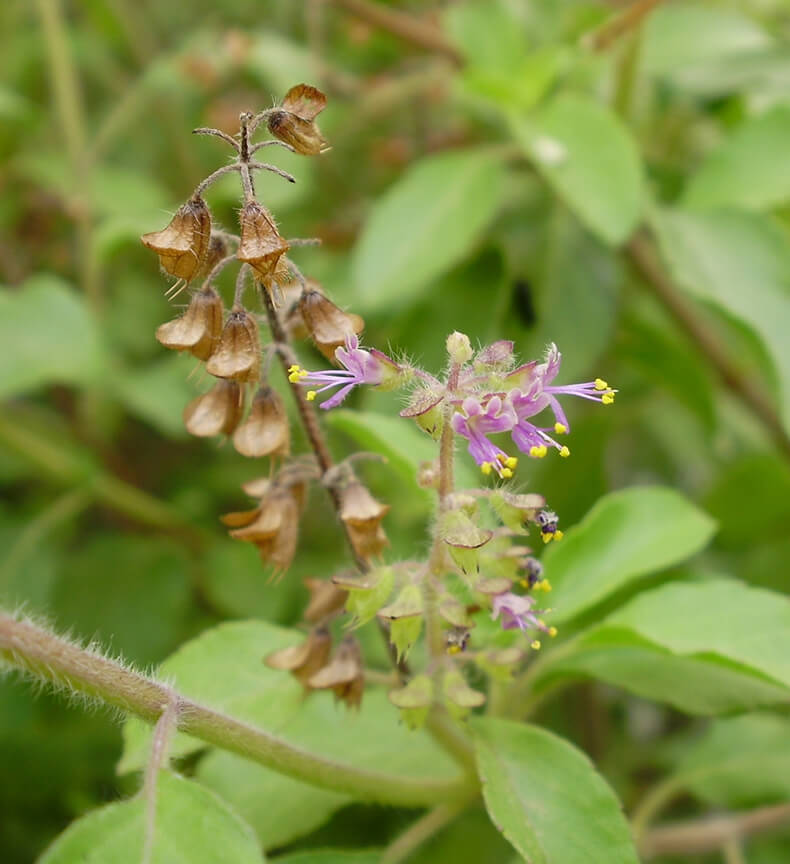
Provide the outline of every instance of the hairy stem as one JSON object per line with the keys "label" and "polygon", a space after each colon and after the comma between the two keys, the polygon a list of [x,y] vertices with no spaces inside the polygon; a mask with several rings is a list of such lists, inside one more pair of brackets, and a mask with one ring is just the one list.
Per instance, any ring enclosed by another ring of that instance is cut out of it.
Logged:
{"label": "hairy stem", "polygon": [[627,252],[638,270],[652,289],[654,294],[714,368],[724,384],[759,420],[784,455],[790,458],[790,439],[774,406],[768,396],[748,377],[743,372],[726,348],[700,318],[693,304],[675,285],[664,269],[654,243],[649,235],[643,231],[634,236],[627,245]]}
{"label": "hairy stem", "polygon": [[357,799],[407,807],[428,806],[459,800],[471,794],[474,786],[468,779],[438,780],[412,778],[359,768],[311,754],[267,732],[185,698],[166,685],[128,669],[93,650],[84,649],[51,633],[27,620],[20,620],[0,612],[0,658],[42,680],[101,701],[152,723],[160,718],[163,708],[173,702],[177,707],[177,729],[211,745],[229,751],[312,785],[349,794]]}
{"label": "hairy stem", "polygon": [[142,864],[150,864],[154,847],[156,824],[156,804],[159,773],[166,761],[168,747],[178,726],[179,703],[173,692],[165,705],[154,729],[149,760],[146,768],[142,791],[146,805],[145,833],[142,860]]}
{"label": "hairy stem", "polygon": [[599,52],[605,51],[620,38],[638,27],[653,8],[657,6],[663,0],[636,0],[611,18],[588,38],[590,46],[594,51]]}

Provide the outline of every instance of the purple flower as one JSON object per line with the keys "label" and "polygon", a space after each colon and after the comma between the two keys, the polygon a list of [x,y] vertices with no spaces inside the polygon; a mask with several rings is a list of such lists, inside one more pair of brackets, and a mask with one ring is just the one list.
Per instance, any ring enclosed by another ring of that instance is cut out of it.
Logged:
{"label": "purple flower", "polygon": [[487,435],[511,430],[516,419],[512,406],[498,396],[490,396],[484,407],[478,398],[469,396],[461,404],[461,412],[455,411],[451,421],[454,432],[468,439],[468,451],[486,475],[494,470],[503,478],[513,477],[513,470],[517,464],[517,459],[508,455],[488,439]]}
{"label": "purple flower", "polygon": [[[519,629],[525,631],[532,629],[536,629],[546,633],[553,637],[557,632],[556,628],[547,626],[543,620],[536,613],[541,610],[533,610],[534,600],[531,596],[521,595],[509,592],[494,596],[492,603],[492,621],[501,618],[503,630]],[[531,645],[537,650],[540,646],[540,642],[536,640]]]}
{"label": "purple flower", "polygon": [[362,384],[379,385],[393,383],[401,377],[402,370],[391,358],[376,349],[366,350],[359,347],[359,340],[355,334],[346,335],[345,348],[340,347],[335,350],[335,359],[344,368],[310,372],[295,364],[289,368],[289,381],[318,389],[310,389],[305,396],[311,401],[319,394],[336,387],[341,387],[335,394],[321,403],[321,408],[327,410],[338,406],[355,387]]}

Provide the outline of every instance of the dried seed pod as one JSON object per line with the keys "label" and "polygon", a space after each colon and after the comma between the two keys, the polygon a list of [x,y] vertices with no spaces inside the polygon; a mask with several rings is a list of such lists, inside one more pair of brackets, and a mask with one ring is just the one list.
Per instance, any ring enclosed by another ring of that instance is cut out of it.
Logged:
{"label": "dried seed pod", "polygon": [[331,649],[331,636],[326,628],[318,628],[311,631],[307,639],[301,643],[294,645],[273,653],[265,658],[265,664],[271,668],[289,671],[307,688],[309,679],[326,666]]}
{"label": "dried seed pod", "polygon": [[340,308],[320,292],[314,289],[309,289],[302,294],[299,304],[302,319],[317,348],[331,361],[335,361],[335,350],[345,343],[346,336],[360,334],[364,328],[364,320],[356,314],[343,312]]}
{"label": "dried seed pod", "polygon": [[326,107],[326,96],[316,88],[305,84],[299,84],[289,90],[284,99],[281,107],[269,113],[267,122],[268,128],[272,135],[291,146],[297,152],[303,155],[316,155],[329,149],[328,142],[323,137],[313,119]]}
{"label": "dried seed pod", "polygon": [[187,308],[182,316],[160,326],[156,332],[156,338],[165,347],[180,351],[187,351],[204,361],[211,356],[219,340],[223,323],[223,306],[221,298],[211,286],[194,294]]}
{"label": "dried seed pod", "polygon": [[200,196],[196,196],[184,204],[176,213],[166,228],[160,231],[145,234],[140,238],[143,244],[158,254],[161,267],[167,273],[189,282],[201,271],[209,249],[211,230],[211,217],[207,206]]}
{"label": "dried seed pod", "polygon": [[223,523],[233,529],[229,533],[233,538],[253,543],[257,546],[263,561],[273,565],[276,571],[288,570],[295,554],[298,538],[299,518],[302,491],[296,486],[284,488],[275,485],[268,496],[262,499],[258,507],[252,510],[226,514],[222,518]]}
{"label": "dried seed pod", "polygon": [[255,319],[242,306],[234,306],[224,326],[219,341],[206,366],[207,371],[215,377],[233,379],[244,382],[253,382],[258,379],[261,354],[258,325]]}
{"label": "dried seed pod", "polygon": [[248,263],[259,279],[268,280],[274,275],[280,258],[288,249],[288,244],[280,235],[269,211],[255,200],[246,203],[240,213],[241,236],[237,256],[239,260]]}
{"label": "dried seed pod", "polygon": [[317,579],[305,578],[304,583],[310,594],[310,600],[303,614],[305,620],[312,623],[316,623],[323,620],[341,610],[345,605],[349,595],[347,591],[337,586],[333,582],[323,579]]}
{"label": "dried seed pod", "polygon": [[364,675],[361,654],[357,641],[352,637],[346,637],[341,643],[332,661],[309,679],[308,684],[311,689],[331,689],[334,693],[336,699],[344,701],[350,707],[360,707],[364,686]]}
{"label": "dried seed pod", "polygon": [[212,437],[218,435],[231,435],[243,414],[243,402],[241,389],[235,381],[219,380],[209,392],[192,400],[185,408],[183,414],[184,423],[189,433],[199,437]]}
{"label": "dried seed pod", "polygon": [[229,247],[225,236],[221,234],[212,233],[205,261],[203,266],[201,275],[207,275],[223,259],[229,256]]}
{"label": "dried seed pod", "polygon": [[362,559],[369,559],[379,555],[389,543],[380,522],[391,508],[375,499],[364,485],[355,480],[340,488],[339,492],[341,501],[340,517],[347,527],[354,550]]}
{"label": "dried seed pod", "polygon": [[290,449],[290,432],[288,419],[282,399],[277,392],[266,385],[258,390],[253,400],[249,416],[236,430],[233,437],[234,448],[241,454],[251,458],[259,458],[265,456],[286,456]]}

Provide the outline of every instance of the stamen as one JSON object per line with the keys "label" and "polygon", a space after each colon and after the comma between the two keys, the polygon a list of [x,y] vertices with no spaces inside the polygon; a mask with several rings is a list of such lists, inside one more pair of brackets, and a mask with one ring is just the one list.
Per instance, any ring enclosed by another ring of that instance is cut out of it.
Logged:
{"label": "stamen", "polygon": [[483,462],[480,466],[481,472],[485,475],[489,475],[492,470],[492,464],[489,462]]}
{"label": "stamen", "polygon": [[553,626],[552,626],[548,629],[548,633],[551,638],[556,637],[556,636],[558,632],[557,628]]}
{"label": "stamen", "polygon": [[541,643],[540,641],[536,639],[536,640],[532,641],[531,646],[532,649],[536,651],[541,649]]}
{"label": "stamen", "polygon": [[512,456],[505,459],[505,464],[507,468],[514,469],[518,466],[518,458]]}
{"label": "stamen", "polygon": [[601,400],[603,404],[608,405],[613,403],[615,396],[614,392],[607,392],[602,395]]}
{"label": "stamen", "polygon": [[559,455],[564,458],[565,458],[569,457],[570,453],[570,449],[566,446],[562,446],[559,451]]}
{"label": "stamen", "polygon": [[554,429],[557,434],[566,434],[568,430],[566,426],[559,422],[555,422]]}
{"label": "stamen", "polygon": [[558,542],[562,540],[564,536],[563,532],[561,530],[557,529],[554,533],[554,539]]}
{"label": "stamen", "polygon": [[607,390],[610,389],[607,382],[600,378],[596,378],[594,384],[594,388],[599,391]]}
{"label": "stamen", "polygon": [[311,390],[306,392],[306,400],[309,401],[313,401],[316,397],[317,393],[315,390]]}
{"label": "stamen", "polygon": [[506,467],[502,469],[501,473],[501,477],[507,479],[509,479],[513,477],[513,471],[509,468]]}

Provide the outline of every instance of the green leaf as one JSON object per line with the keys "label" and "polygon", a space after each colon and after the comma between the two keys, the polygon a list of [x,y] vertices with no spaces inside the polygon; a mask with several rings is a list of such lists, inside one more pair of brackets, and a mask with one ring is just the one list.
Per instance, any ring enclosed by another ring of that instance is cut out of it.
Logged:
{"label": "green leaf", "polygon": [[762,216],[731,212],[692,213],[679,210],[665,210],[655,214],[654,221],[663,254],[677,282],[694,296],[717,307],[752,329],[761,339],[774,364],[779,383],[781,415],[786,428],[790,430],[790,341],[787,337],[787,324],[790,314],[790,251],[785,234],[775,223]]}
{"label": "green leaf", "polygon": [[[261,864],[264,860],[252,831],[229,807],[212,793],[199,785],[168,772],[161,772],[158,779],[155,836],[151,864],[172,864],[176,861],[187,861],[191,864],[214,864],[219,861],[231,861],[235,864]],[[90,813],[70,826],[39,859],[40,864],[139,864],[142,854],[146,821],[145,802],[141,796],[131,800],[109,805]]]}
{"label": "green leaf", "polygon": [[580,675],[598,678],[652,700],[667,702],[688,713],[711,714],[788,701],[790,693],[790,601],[787,597],[727,579],[715,579],[691,584],[675,583],[641,594],[599,624],[544,657],[532,680],[536,693],[563,677]]}
{"label": "green leaf", "polygon": [[351,850],[323,849],[321,850],[311,850],[293,853],[276,859],[277,864],[379,864],[382,853],[374,850]]}
{"label": "green leaf", "polygon": [[790,720],[785,716],[770,714],[751,714],[738,717],[716,719],[700,738],[695,739],[692,746],[685,748],[673,767],[676,773],[671,782],[691,792],[706,803],[725,808],[746,808],[772,801],[787,800],[790,796]]}
{"label": "green leaf", "polygon": [[4,355],[0,376],[0,399],[37,389],[51,383],[84,383],[99,376],[105,364],[99,331],[82,298],[55,276],[41,275],[30,279],[15,289],[0,288],[0,340]]}
{"label": "green leaf", "polygon": [[412,298],[425,286],[467,255],[498,209],[503,191],[504,169],[500,155],[482,150],[465,150],[428,157],[414,164],[374,205],[354,250],[352,266],[357,301],[365,312],[381,311],[400,305]]}
{"label": "green leaf", "polygon": [[625,241],[637,225],[642,213],[644,200],[642,168],[637,148],[628,130],[612,111],[592,100],[560,94],[531,120],[512,119],[512,127],[517,140],[538,171],[573,212],[605,243],[616,245]]}
{"label": "green leaf", "polygon": [[710,155],[691,179],[684,195],[684,204],[691,209],[708,209],[732,207],[754,210],[768,209],[784,203],[790,196],[790,161],[786,158],[790,148],[790,107],[778,106],[773,109],[744,123]]}
{"label": "green leaf", "polygon": [[529,864],[639,864],[629,829],[616,796],[585,755],[563,739],[541,728],[493,718],[477,718],[474,723],[476,749],[486,807],[494,823]]}
{"label": "green leaf", "polygon": [[[456,765],[425,733],[407,731],[382,689],[367,688],[360,712],[347,712],[328,692],[314,693],[306,701],[301,685],[288,673],[267,668],[262,659],[274,651],[299,641],[304,635],[260,621],[226,623],[183,645],[160,669],[160,674],[169,680],[185,695],[274,733],[304,749],[362,767],[376,765],[378,769],[408,776],[457,777]],[[199,768],[199,776],[210,784],[251,822],[267,846],[286,842],[320,825],[333,811],[349,801],[350,797],[320,790],[218,751]],[[125,750],[118,770],[123,772],[142,768],[147,757],[151,730],[138,721],[128,720],[124,728]],[[206,746],[200,741],[177,734],[170,752],[181,757]]]}
{"label": "green leaf", "polygon": [[551,544],[543,559],[546,574],[552,583],[552,622],[569,620],[639,577],[665,569],[693,555],[707,543],[715,529],[714,521],[674,490],[661,487],[632,487],[602,497],[580,523],[569,530],[562,542]]}

